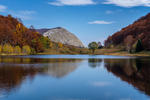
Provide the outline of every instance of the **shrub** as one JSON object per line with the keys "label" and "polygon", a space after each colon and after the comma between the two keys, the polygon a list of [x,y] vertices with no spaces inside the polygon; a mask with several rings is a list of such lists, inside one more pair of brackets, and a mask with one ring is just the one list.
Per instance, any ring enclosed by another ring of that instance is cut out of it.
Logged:
{"label": "shrub", "polygon": [[31,53],[32,55],[36,54],[36,50],[33,48],[31,48]]}
{"label": "shrub", "polygon": [[2,51],[7,54],[13,53],[13,47],[9,44],[5,44],[3,47]]}
{"label": "shrub", "polygon": [[21,49],[20,46],[15,46],[14,49],[14,53],[19,54],[21,53]]}
{"label": "shrub", "polygon": [[24,47],[23,45],[22,52],[25,54],[31,54],[31,50],[30,46],[26,45]]}
{"label": "shrub", "polygon": [[49,47],[50,41],[48,37],[41,37],[40,40],[42,44],[44,47],[45,48],[49,48],[50,46]]}

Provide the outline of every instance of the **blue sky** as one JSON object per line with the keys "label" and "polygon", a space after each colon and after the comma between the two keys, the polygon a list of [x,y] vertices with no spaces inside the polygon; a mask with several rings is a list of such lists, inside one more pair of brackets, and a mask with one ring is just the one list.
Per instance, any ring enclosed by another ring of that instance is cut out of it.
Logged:
{"label": "blue sky", "polygon": [[108,36],[113,34],[113,33],[118,31],[122,28],[134,22],[134,21],[150,12],[150,0],[0,0],[0,14],[2,15],[6,15],[11,14],[12,16],[21,18],[24,24],[28,27],[32,25],[36,28],[46,28],[63,27],[67,29],[73,33],[82,40],[82,42],[86,45],[90,42],[95,41],[99,41],[103,42]]}

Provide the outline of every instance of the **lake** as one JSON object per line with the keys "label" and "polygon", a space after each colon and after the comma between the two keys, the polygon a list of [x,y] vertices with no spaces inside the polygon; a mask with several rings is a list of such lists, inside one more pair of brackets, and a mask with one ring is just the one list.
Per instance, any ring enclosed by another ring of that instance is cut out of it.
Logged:
{"label": "lake", "polygon": [[108,56],[99,55],[95,56],[89,55],[37,55],[33,56],[20,56],[0,57],[0,100],[150,100],[150,59],[148,58],[130,57]]}

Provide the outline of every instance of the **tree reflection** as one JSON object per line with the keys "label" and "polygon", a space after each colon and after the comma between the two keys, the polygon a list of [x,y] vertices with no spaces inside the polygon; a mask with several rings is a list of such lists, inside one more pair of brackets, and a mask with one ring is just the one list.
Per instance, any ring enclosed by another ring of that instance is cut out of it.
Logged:
{"label": "tree reflection", "polygon": [[102,62],[102,59],[88,59],[88,62],[89,66],[93,68],[100,67]]}
{"label": "tree reflection", "polygon": [[8,93],[13,90],[16,89],[18,89],[23,82],[27,79],[31,79],[32,82],[32,79],[37,75],[49,75],[56,78],[61,78],[67,75],[75,70],[78,66],[79,62],[83,61],[80,59],[40,59],[22,58],[13,58],[1,57],[0,60],[0,94],[1,92],[6,93]]}
{"label": "tree reflection", "polygon": [[118,77],[120,77],[120,79],[129,83],[130,84],[131,84],[139,90],[144,92],[145,94],[150,95],[150,74],[149,76],[150,70],[150,60],[148,59],[105,59],[104,62],[105,64],[105,68],[110,72],[111,72]]}

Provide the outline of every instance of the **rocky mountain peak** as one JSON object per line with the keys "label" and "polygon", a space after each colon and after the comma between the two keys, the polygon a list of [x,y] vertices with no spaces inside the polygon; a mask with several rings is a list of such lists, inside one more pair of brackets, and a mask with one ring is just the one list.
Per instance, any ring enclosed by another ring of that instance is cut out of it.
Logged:
{"label": "rocky mountain peak", "polygon": [[43,29],[39,30],[36,30],[42,34],[43,34],[43,36],[47,37],[45,36],[49,37],[50,40],[51,38],[51,41],[58,42],[60,42],[67,45],[70,45],[78,47],[84,47],[83,43],[78,39],[75,35],[64,28],[60,27],[55,27],[57,28],[47,29],[49,30],[40,31]]}

